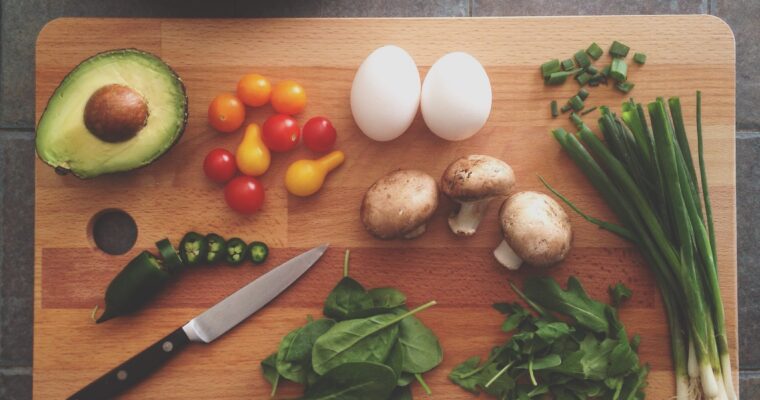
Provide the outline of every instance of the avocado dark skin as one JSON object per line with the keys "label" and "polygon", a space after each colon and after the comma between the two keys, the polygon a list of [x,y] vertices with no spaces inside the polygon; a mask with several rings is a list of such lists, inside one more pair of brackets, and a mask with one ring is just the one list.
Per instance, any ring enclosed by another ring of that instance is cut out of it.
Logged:
{"label": "avocado dark skin", "polygon": [[[107,143],[118,143],[127,141],[139,133],[146,125],[151,111],[146,98],[140,93],[125,85],[113,84],[102,87],[87,100],[86,109],[82,118],[82,126],[94,136]],[[133,170],[139,169],[149,165],[168,152],[181,138],[187,125],[188,115],[188,101],[185,85],[175,71],[168,65],[163,63],[166,73],[176,80],[176,84],[184,101],[179,111],[178,126],[174,140],[165,142],[166,148],[160,154],[144,164],[137,165],[128,170],[105,172],[120,174]],[[51,106],[51,102],[60,89],[64,87],[80,66],[86,63],[99,60],[104,60],[112,56],[135,54],[148,56],[160,60],[157,56],[147,52],[132,48],[124,48],[105,51],[83,60],[80,64],[67,74],[55,90],[53,95],[43,111],[43,118]],[[70,168],[40,155],[40,150],[38,141],[38,156],[47,164],[53,167],[56,173],[60,175],[72,174],[82,179],[88,179],[94,176],[81,174]],[[41,119],[38,123],[38,131],[40,126]]]}
{"label": "avocado dark skin", "polygon": [[84,122],[89,131],[103,141],[114,143],[122,142],[131,139],[145,126],[148,116],[148,107],[144,98],[136,91],[126,86],[117,84],[110,84],[99,89],[89,98],[84,111]]}

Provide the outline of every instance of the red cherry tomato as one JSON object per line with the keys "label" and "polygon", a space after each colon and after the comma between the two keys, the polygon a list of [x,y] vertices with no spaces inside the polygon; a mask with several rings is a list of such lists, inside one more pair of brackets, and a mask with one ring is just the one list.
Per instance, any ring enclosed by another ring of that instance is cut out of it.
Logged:
{"label": "red cherry tomato", "polygon": [[223,183],[228,181],[233,178],[237,171],[235,156],[230,151],[220,148],[210,150],[204,161],[203,168],[206,176],[214,182]]}
{"label": "red cherry tomato", "polygon": [[297,121],[289,115],[281,114],[277,114],[268,118],[265,122],[262,129],[262,135],[264,143],[271,151],[278,152],[285,152],[293,149],[298,144],[300,137],[300,130]]}
{"label": "red cherry tomato", "polygon": [[303,128],[303,140],[306,147],[315,152],[326,152],[331,150],[336,140],[336,130],[330,121],[326,117],[317,116],[319,117],[314,117],[307,121]]}
{"label": "red cherry tomato", "polygon": [[250,214],[254,213],[260,209],[265,199],[265,193],[263,185],[255,178],[248,176],[238,176],[230,181],[225,187],[224,192],[226,202],[230,208],[239,213],[246,214]]}

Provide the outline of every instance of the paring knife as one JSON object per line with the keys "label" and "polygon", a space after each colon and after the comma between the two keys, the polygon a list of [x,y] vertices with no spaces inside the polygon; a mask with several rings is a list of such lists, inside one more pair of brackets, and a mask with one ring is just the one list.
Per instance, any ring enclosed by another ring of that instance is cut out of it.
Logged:
{"label": "paring knife", "polygon": [[192,342],[210,343],[263,307],[287,288],[317,262],[329,246],[325,244],[300,254],[253,281],[194,318],[189,322],[90,384],[71,396],[68,400],[97,400],[110,399],[125,391],[158,369],[173,356]]}

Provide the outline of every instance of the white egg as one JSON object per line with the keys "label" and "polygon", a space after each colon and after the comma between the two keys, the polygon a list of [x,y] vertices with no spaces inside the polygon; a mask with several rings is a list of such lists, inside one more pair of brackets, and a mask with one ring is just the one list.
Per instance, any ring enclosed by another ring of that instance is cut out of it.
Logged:
{"label": "white egg", "polygon": [[466,139],[477,133],[485,124],[490,114],[492,102],[492,93],[489,78],[481,64],[472,56],[463,52],[453,52],[445,55],[436,61],[427,73],[422,87],[421,100],[421,112],[426,124],[432,132],[444,139],[453,141]]}
{"label": "white egg", "polygon": [[396,46],[388,45],[375,50],[364,60],[357,71],[352,85],[350,98],[352,114],[356,123],[363,133],[373,140],[382,141],[393,140],[405,132],[411,124],[417,112],[420,100],[421,82],[418,70],[414,61],[406,51]]}

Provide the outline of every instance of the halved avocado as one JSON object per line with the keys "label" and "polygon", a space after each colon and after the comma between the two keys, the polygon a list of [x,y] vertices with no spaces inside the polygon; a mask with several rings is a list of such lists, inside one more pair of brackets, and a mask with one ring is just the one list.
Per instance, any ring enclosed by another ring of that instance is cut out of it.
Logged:
{"label": "halved avocado", "polygon": [[37,126],[36,147],[38,157],[61,173],[71,173],[81,178],[90,178],[103,174],[132,170],[149,164],[165,153],[181,136],[186,126],[188,101],[183,83],[174,71],[156,55],[133,49],[119,49],[98,54],[82,62],[66,76],[49,100]]}

